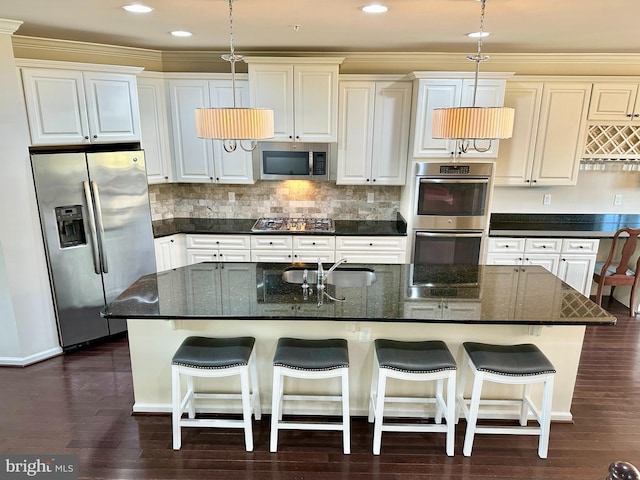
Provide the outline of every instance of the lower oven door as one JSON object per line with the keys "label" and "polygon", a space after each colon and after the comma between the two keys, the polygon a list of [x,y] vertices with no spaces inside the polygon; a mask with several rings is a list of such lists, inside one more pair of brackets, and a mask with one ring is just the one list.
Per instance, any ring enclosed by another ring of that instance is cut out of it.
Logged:
{"label": "lower oven door", "polygon": [[415,267],[413,283],[420,285],[431,286],[456,284],[460,285],[465,284],[472,285],[477,283],[477,269],[469,269],[468,266],[477,266],[479,263],[483,231],[460,232],[452,231],[414,231],[414,245],[412,261]]}

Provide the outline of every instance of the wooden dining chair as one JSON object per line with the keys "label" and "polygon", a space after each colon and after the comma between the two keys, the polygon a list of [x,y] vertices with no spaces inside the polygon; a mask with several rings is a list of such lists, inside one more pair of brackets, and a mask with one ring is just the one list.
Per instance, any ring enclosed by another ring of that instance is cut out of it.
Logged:
{"label": "wooden dining chair", "polygon": [[[637,258],[635,271],[628,267],[629,262],[637,248],[640,234],[640,229],[622,228],[617,231],[614,235],[610,251],[606,262],[596,262],[593,280],[598,284],[596,296],[596,303],[601,306],[603,286],[607,285],[611,286],[611,298],[613,297],[613,293],[616,286],[631,286],[630,301],[630,316],[634,316],[637,306],[636,295],[636,290],[640,276],[640,257]],[[619,240],[624,243],[619,261],[615,260]]]}

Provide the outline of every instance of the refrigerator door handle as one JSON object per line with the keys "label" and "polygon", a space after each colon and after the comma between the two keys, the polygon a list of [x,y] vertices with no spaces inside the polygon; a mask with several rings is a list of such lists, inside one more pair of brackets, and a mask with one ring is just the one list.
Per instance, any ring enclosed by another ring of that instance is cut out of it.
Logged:
{"label": "refrigerator door handle", "polygon": [[95,203],[96,221],[97,219],[98,238],[99,242],[102,261],[102,272],[106,274],[108,271],[108,267],[107,254],[106,249],[104,243],[104,227],[101,208],[98,185],[95,181],[91,182],[93,192],[93,196]]}
{"label": "refrigerator door handle", "polygon": [[91,238],[93,258],[94,267],[95,273],[99,275],[101,273],[100,264],[99,249],[97,237],[97,233],[95,220],[93,203],[90,190],[89,183],[88,181],[83,181],[84,192],[87,205],[89,220],[89,224],[91,232]]}

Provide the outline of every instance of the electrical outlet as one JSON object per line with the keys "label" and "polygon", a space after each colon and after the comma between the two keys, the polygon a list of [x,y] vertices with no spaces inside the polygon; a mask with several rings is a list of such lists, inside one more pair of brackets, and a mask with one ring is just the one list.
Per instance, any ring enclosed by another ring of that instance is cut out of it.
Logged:
{"label": "electrical outlet", "polygon": [[236,201],[235,196],[235,192],[228,192],[228,201],[230,202],[234,202]]}
{"label": "electrical outlet", "polygon": [[616,194],[614,197],[614,202],[612,203],[616,206],[618,206],[622,205],[622,195],[620,194]]}
{"label": "electrical outlet", "polygon": [[550,205],[551,203],[551,195],[549,194],[545,194],[543,197],[543,205]]}
{"label": "electrical outlet", "polygon": [[374,193],[367,193],[367,203],[374,203]]}
{"label": "electrical outlet", "polygon": [[371,328],[369,327],[361,327],[359,331],[359,342],[369,342],[371,339]]}

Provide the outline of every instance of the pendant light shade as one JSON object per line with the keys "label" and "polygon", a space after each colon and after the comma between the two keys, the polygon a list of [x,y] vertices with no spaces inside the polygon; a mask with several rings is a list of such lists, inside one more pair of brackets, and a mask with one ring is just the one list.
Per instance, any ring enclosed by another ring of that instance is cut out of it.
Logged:
{"label": "pendant light shade", "polygon": [[[253,151],[257,145],[256,140],[271,138],[274,136],[274,119],[273,110],[265,109],[236,107],[235,68],[235,63],[243,61],[243,56],[235,53],[233,33],[233,0],[228,0],[229,14],[229,27],[230,53],[222,56],[222,59],[229,62],[231,66],[231,75],[233,103],[233,107],[209,108],[196,108],[195,117],[197,136],[202,138],[222,140],[224,149],[228,152],[234,152],[239,144],[244,151]],[[249,140],[249,147],[242,143],[243,140]]]}
{"label": "pendant light shade", "polygon": [[508,107],[456,107],[434,109],[432,134],[432,138],[460,139],[504,139],[512,137],[515,109]]}
{"label": "pendant light shade", "polygon": [[270,138],[274,137],[274,121],[273,110],[252,108],[237,108],[196,108],[196,117],[197,137],[221,140],[254,140]]}
{"label": "pendant light shade", "polygon": [[[481,4],[480,29],[477,35],[477,52],[472,55],[467,55],[467,59],[475,63],[475,74],[472,106],[444,108],[434,109],[432,121],[432,137],[439,139],[449,139],[456,140],[456,153],[466,153],[470,147],[479,152],[488,152],[491,147],[491,140],[511,138],[513,129],[515,110],[509,107],[476,107],[476,101],[478,85],[479,67],[480,63],[489,59],[487,55],[482,55],[482,38],[488,35],[484,31],[484,20],[486,0],[479,0]],[[485,147],[477,146],[475,140],[490,140],[489,145]]]}

